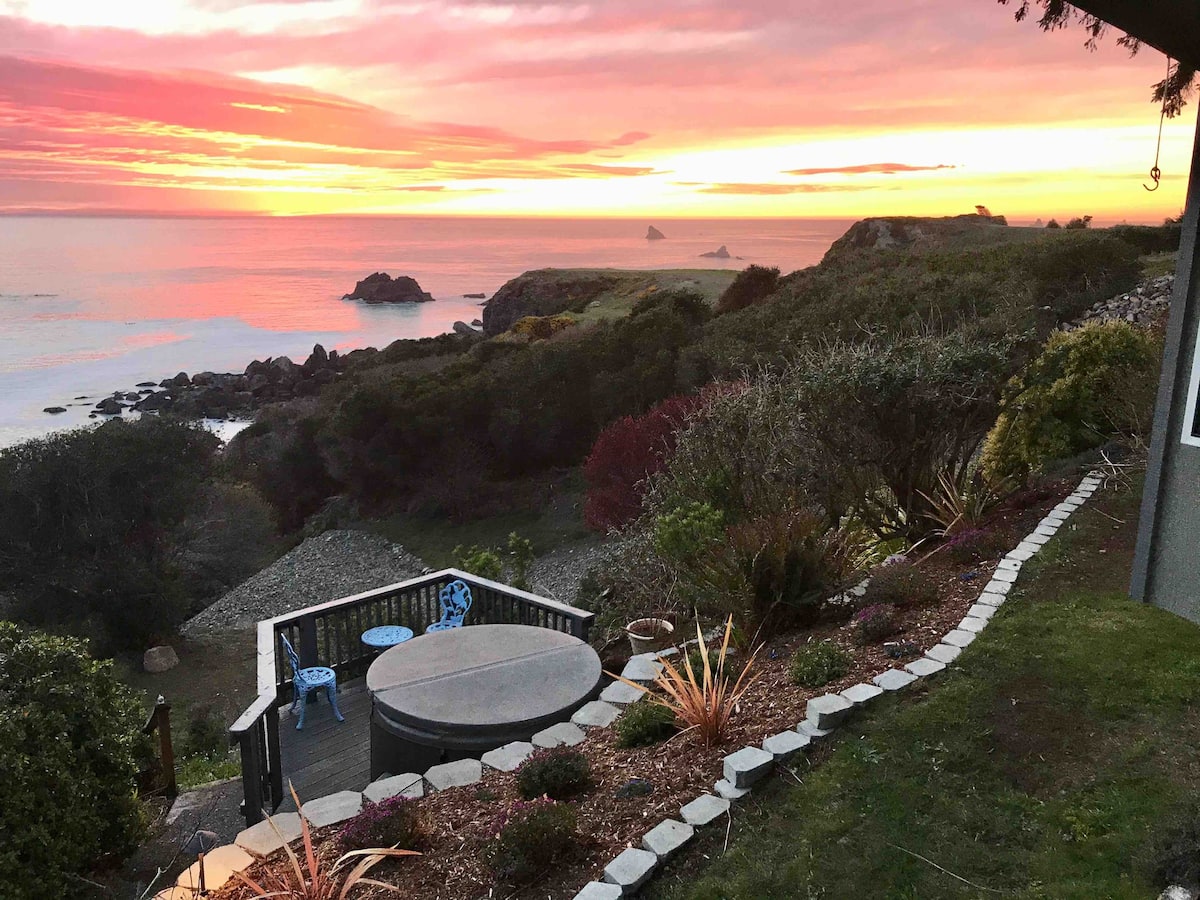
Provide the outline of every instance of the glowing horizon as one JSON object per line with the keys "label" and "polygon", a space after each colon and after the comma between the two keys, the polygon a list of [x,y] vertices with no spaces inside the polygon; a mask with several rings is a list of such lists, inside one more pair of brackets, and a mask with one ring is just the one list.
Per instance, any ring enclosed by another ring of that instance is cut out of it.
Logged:
{"label": "glowing horizon", "polygon": [[1132,59],[1110,39],[1092,54],[1075,31],[1044,35],[990,0],[922,0],[901,10],[884,0],[867,0],[846,11],[812,0],[760,0],[732,10],[711,0],[572,2],[568,0],[290,0],[166,0],[152,5],[118,1],[100,8],[67,0],[0,0],[0,213],[551,216],[852,219],[870,215],[953,215],[982,204],[1019,222],[1091,214],[1098,220],[1158,221],[1183,207],[1196,111],[1164,128],[1161,190],[1151,194],[1140,187],[1154,158],[1158,121],[1148,90],[1161,75],[1162,56],[1148,49]]}

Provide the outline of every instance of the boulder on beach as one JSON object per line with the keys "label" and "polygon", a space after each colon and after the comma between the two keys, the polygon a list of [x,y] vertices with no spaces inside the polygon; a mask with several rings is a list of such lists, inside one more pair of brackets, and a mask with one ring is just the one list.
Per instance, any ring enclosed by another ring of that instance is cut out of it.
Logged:
{"label": "boulder on beach", "polygon": [[472,335],[479,333],[477,330],[464,322],[460,321],[455,321],[452,327],[454,332],[459,334]]}
{"label": "boulder on beach", "polygon": [[701,257],[709,258],[728,259],[732,256],[725,245],[721,245],[716,251],[711,251],[700,254]]}
{"label": "boulder on beach", "polygon": [[648,231],[645,237],[646,240],[660,240],[665,239],[666,236],[659,230],[653,226],[649,226]]}
{"label": "boulder on beach", "polygon": [[394,279],[386,273],[377,272],[356,283],[354,291],[345,295],[342,299],[360,300],[370,303],[389,303],[428,302],[434,299],[429,293],[423,291],[416,280],[408,276],[399,276]]}
{"label": "boulder on beach", "polygon": [[168,408],[173,404],[173,399],[170,392],[164,390],[148,394],[134,406],[138,411],[157,412]]}

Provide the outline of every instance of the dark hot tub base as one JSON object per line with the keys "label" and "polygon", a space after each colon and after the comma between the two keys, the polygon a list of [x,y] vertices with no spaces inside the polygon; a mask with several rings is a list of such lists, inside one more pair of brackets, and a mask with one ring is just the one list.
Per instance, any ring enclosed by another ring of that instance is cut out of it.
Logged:
{"label": "dark hot tub base", "polygon": [[595,650],[579,639],[557,631],[524,625],[478,625],[424,635],[386,651],[371,666],[366,680],[373,699],[371,723],[371,777],[424,771],[436,764],[475,757],[514,741],[527,741],[537,732],[565,720],[598,692],[601,684],[601,665]]}
{"label": "dark hot tub base", "polygon": [[371,719],[371,757],[370,776],[373,781],[385,775],[408,773],[422,773],[433,766],[462,759],[479,759],[483,754],[515,741],[528,741],[535,733],[566,719],[590,698],[585,698],[581,702],[560,711],[545,721],[519,731],[503,730],[488,734],[460,735],[437,735],[394,722],[381,715],[378,709],[373,709]]}

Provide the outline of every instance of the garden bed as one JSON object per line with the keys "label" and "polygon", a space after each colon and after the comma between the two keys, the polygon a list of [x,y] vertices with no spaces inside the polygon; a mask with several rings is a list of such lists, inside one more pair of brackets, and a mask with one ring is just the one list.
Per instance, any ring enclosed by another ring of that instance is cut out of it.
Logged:
{"label": "garden bed", "polygon": [[[851,624],[832,623],[777,636],[763,644],[754,666],[755,682],[748,688],[720,746],[706,748],[685,733],[653,746],[621,748],[613,728],[590,729],[587,738],[575,748],[587,755],[596,785],[575,802],[579,839],[570,857],[559,859],[540,879],[524,887],[498,886],[487,860],[499,817],[519,797],[514,774],[487,770],[481,782],[429,795],[417,801],[428,830],[420,857],[384,862],[371,875],[400,888],[403,896],[449,900],[475,900],[487,897],[571,897],[625,847],[638,845],[644,832],[666,818],[678,816],[679,807],[711,789],[721,776],[722,758],[739,747],[760,744],[764,738],[792,728],[804,718],[806,704],[813,696],[842,690],[923,654],[959,622],[990,576],[998,559],[1036,525],[1042,514],[1070,491],[1070,485],[1057,483],[1044,490],[1027,509],[1003,504],[988,520],[988,530],[998,551],[986,561],[957,563],[948,552],[914,553],[920,568],[937,587],[936,603],[896,610],[897,632],[888,639],[893,650],[896,644],[911,644],[912,655],[896,658],[884,643],[857,645]],[[788,674],[794,652],[806,643],[828,639],[851,651],[851,665],[842,677],[816,688],[797,688]],[[323,855],[330,863],[337,856],[336,826],[315,832]],[[213,894],[214,900],[245,900],[253,895],[248,889],[231,884]],[[649,793],[623,797],[620,789],[633,779],[644,779],[651,784]],[[379,888],[363,887],[355,897],[396,896]],[[278,854],[247,871],[253,879],[262,866],[280,865]]]}

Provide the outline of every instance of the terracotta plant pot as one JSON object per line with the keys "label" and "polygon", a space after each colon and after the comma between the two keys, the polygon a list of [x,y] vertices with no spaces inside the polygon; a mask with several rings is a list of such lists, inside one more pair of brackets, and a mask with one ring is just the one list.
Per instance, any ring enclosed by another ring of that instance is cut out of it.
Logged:
{"label": "terracotta plant pot", "polygon": [[630,623],[624,628],[630,641],[632,651],[634,655],[649,652],[660,649],[668,643],[673,635],[674,627],[669,620],[658,618],[641,618]]}

